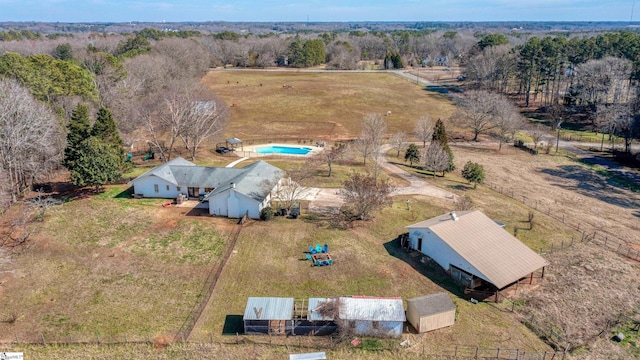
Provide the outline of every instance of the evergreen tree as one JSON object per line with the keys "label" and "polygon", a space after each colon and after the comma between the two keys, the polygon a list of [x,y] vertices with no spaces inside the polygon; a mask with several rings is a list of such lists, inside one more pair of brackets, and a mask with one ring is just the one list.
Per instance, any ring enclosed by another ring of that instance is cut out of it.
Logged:
{"label": "evergreen tree", "polygon": [[455,170],[455,165],[453,161],[453,154],[448,144],[445,126],[441,119],[438,119],[434,127],[432,138],[432,142],[439,142],[444,149],[447,153],[449,157],[449,165],[446,171],[449,172]]}
{"label": "evergreen tree", "polygon": [[106,107],[101,107],[98,112],[96,120],[91,130],[91,136],[94,136],[109,144],[113,144],[115,146],[123,146],[123,141],[119,134],[116,123],[113,118],[112,114]]}
{"label": "evergreen tree", "polygon": [[67,126],[68,133],[67,134],[67,146],[65,149],[65,154],[63,162],[63,165],[69,169],[73,167],[78,155],[78,148],[81,142],[91,136],[91,127],[88,109],[85,105],[79,103],[72,112],[70,120]]}
{"label": "evergreen tree", "polygon": [[289,61],[289,65],[296,67],[303,67],[306,62],[305,55],[302,44],[299,38],[297,35],[295,39],[290,45],[288,51]]}
{"label": "evergreen tree", "polygon": [[412,167],[414,162],[418,163],[420,160],[420,152],[418,148],[415,144],[409,144],[409,145],[405,153],[405,158],[404,156],[405,161],[409,161]]}
{"label": "evergreen tree", "polygon": [[70,170],[72,183],[77,186],[94,186],[97,192],[102,185],[112,182],[120,178],[122,174],[121,169],[123,160],[121,154],[116,147],[103,141],[97,137],[89,137],[80,143],[76,151],[76,158]]}
{"label": "evergreen tree", "polygon": [[474,190],[477,186],[477,184],[481,184],[484,182],[485,174],[483,166],[479,164],[468,161],[465,165],[462,172],[462,176],[469,182],[474,184]]}

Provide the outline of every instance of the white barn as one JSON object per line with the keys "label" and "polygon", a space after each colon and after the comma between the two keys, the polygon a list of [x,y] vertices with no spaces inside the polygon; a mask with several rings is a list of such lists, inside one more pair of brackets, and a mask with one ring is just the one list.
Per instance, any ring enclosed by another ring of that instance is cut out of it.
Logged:
{"label": "white barn", "polygon": [[544,269],[549,263],[505,230],[497,223],[478,210],[446,214],[408,226],[409,240],[409,247],[426,255],[436,262],[453,277],[470,289],[480,289],[495,293],[497,302],[499,291],[527,277],[533,278],[533,273],[541,269],[544,277]]}
{"label": "white barn", "polygon": [[207,167],[198,166],[182,158],[177,158],[166,163],[160,165],[146,172],[130,182],[134,189],[134,194],[144,197],[175,199],[181,194],[190,198],[197,198],[207,204],[211,215],[239,218],[246,214],[251,218],[259,218],[261,210],[270,204],[272,191],[281,181],[284,171],[263,161],[259,161],[242,168],[229,168]]}

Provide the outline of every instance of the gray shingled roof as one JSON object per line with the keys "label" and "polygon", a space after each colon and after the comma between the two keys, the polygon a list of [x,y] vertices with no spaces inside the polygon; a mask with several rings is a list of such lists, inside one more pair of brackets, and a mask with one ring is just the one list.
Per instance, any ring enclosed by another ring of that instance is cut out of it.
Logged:
{"label": "gray shingled roof", "polygon": [[[273,187],[284,175],[284,171],[263,161],[259,161],[242,168],[223,168],[198,166],[180,157],[153,168],[129,183],[133,183],[139,179],[150,176],[156,176],[176,186],[210,188],[216,189],[206,196],[208,197],[226,191],[231,183],[235,183],[236,191],[257,201],[262,201],[269,193]],[[269,187],[265,186],[267,182]]]}
{"label": "gray shingled roof", "polygon": [[417,311],[420,316],[427,316],[446,312],[457,309],[455,305],[449,296],[445,293],[440,292],[409,299],[407,301],[408,304],[413,304]]}
{"label": "gray shingled roof", "polygon": [[137,180],[140,179],[151,176],[156,176],[166,181],[176,185],[179,185],[175,178],[171,167],[174,166],[192,167],[196,167],[195,164],[186,160],[181,157],[177,158],[153,168],[128,183],[131,184]]}
{"label": "gray shingled roof", "polygon": [[429,229],[446,243],[469,263],[480,272],[479,276],[490,282],[500,289],[512,283],[549,264],[546,260],[537,254],[509,233],[480,211],[461,212],[457,212],[457,220],[452,220],[451,215],[445,214],[407,227],[410,233],[413,229]]}
{"label": "gray shingled roof", "polygon": [[[278,181],[284,176],[285,172],[282,170],[263,161],[259,161],[240,169],[226,168],[220,168],[220,170],[242,170],[227,180],[227,184],[235,183],[235,191],[253,199],[257,201],[261,201],[267,196]],[[225,186],[220,186],[206,196],[211,197],[228,190],[229,188]]]}

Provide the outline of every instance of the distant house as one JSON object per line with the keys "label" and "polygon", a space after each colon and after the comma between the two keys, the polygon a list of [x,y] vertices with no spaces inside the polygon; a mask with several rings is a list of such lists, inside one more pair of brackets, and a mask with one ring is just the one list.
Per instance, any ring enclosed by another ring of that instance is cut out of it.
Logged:
{"label": "distant house", "polygon": [[452,326],[455,321],[456,306],[451,299],[446,293],[440,292],[410,299],[407,300],[407,309],[406,313],[407,319],[419,333],[427,332],[445,327]]}
{"label": "distant house", "polygon": [[246,214],[251,218],[259,218],[261,210],[270,204],[272,190],[277,186],[284,175],[284,171],[263,161],[259,161],[242,168],[225,168],[197,166],[193,163],[181,158],[177,158],[150,170],[128,183],[134,187],[134,193],[143,197],[160,198],[176,198],[181,194],[189,198],[196,198],[203,201],[203,205],[209,208],[209,214],[234,218],[239,218]]}
{"label": "distant house", "polygon": [[356,296],[352,297],[339,297],[339,318],[341,322],[341,326],[345,326],[347,331],[360,336],[385,337],[399,337],[402,335],[403,325],[406,319],[402,299],[398,298],[383,298],[373,297]]}
{"label": "distant house", "polygon": [[407,226],[409,237],[409,247],[421,252],[435,261],[454,278],[468,288],[469,292],[475,291],[476,297],[484,298],[495,295],[495,300],[499,301],[500,291],[522,280],[528,280],[531,284],[535,272],[542,269],[541,277],[544,277],[544,269],[549,263],[480,211],[468,211],[464,212],[445,214],[431,219]]}

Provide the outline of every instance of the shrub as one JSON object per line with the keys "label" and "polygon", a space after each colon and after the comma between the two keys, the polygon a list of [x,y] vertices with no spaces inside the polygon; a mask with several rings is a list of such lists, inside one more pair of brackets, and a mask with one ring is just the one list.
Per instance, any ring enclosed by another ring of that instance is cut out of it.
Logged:
{"label": "shrub", "polygon": [[275,210],[272,208],[270,207],[266,207],[262,209],[260,213],[260,219],[264,221],[267,221],[272,219],[275,215]]}

